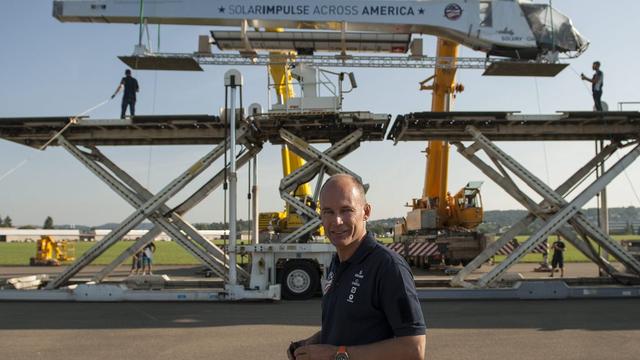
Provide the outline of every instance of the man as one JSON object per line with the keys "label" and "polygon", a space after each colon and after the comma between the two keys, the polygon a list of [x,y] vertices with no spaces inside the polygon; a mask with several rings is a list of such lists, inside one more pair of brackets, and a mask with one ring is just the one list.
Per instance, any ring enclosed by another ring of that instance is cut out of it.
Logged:
{"label": "man", "polygon": [[366,231],[366,222],[371,213],[371,207],[366,201],[364,188],[358,180],[348,175],[340,174],[331,177],[324,185],[320,193],[321,217],[325,232],[337,251],[322,283],[323,296],[322,303],[322,326],[320,331],[306,339],[292,343],[287,352],[289,359],[301,360],[322,359],[352,360],[367,359],[424,359],[426,338],[424,320],[410,268],[403,258],[376,242],[372,234]]}
{"label": "man", "polygon": [[125,88],[124,89],[121,108],[121,119],[124,119],[127,106],[129,106],[130,113],[131,117],[135,115],[136,94],[139,90],[139,88],[137,80],[131,76],[131,70],[127,69],[125,72],[125,77],[123,77],[115,92],[111,97],[113,99],[121,89]]}
{"label": "man", "polygon": [[551,273],[550,277],[553,277],[554,272],[557,267],[560,269],[561,279],[564,275],[563,263],[564,258],[563,255],[565,248],[565,244],[561,241],[559,235],[557,239],[552,245],[554,251],[552,259],[552,266]]}
{"label": "man", "polygon": [[602,107],[601,100],[603,89],[603,73],[600,69],[600,61],[595,61],[592,65],[592,69],[594,70],[594,74],[592,78],[588,78],[583,74],[581,74],[581,79],[592,83],[592,91],[594,102],[595,109],[598,111],[603,111]]}

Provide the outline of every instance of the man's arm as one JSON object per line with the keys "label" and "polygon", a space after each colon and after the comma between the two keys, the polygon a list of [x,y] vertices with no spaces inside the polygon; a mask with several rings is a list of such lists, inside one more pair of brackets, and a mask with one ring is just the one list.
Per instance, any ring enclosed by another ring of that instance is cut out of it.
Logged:
{"label": "man's arm", "polygon": [[122,82],[117,86],[117,87],[114,93],[111,97],[113,99],[117,94],[123,87],[124,86]]}
{"label": "man's arm", "polygon": [[589,82],[592,83],[595,81],[596,76],[595,74],[593,78],[590,78],[586,76],[583,74],[581,74],[581,79]]}
{"label": "man's arm", "polygon": [[[392,338],[378,342],[365,345],[346,347],[350,360],[358,360],[362,359],[375,360],[379,359],[384,360],[388,359],[417,360],[425,360],[426,335],[417,335]],[[307,345],[299,348],[295,351],[295,360],[331,360],[335,358],[338,347],[331,345]]]}

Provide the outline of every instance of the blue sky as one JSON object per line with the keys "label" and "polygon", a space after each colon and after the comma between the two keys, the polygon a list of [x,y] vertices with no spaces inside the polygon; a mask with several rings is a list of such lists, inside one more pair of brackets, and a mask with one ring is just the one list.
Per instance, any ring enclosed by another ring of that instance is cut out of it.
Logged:
{"label": "blue sky", "polygon": [[[103,101],[114,91],[126,67],[115,56],[130,54],[137,39],[137,25],[119,25],[60,23],[51,16],[52,1],[7,0],[0,15],[0,32],[3,41],[0,56],[0,117],[75,115]],[[578,29],[592,44],[582,57],[568,61],[572,66],[552,79],[482,77],[480,70],[460,70],[457,79],[467,88],[456,100],[455,111],[519,111],[523,113],[551,113],[564,110],[589,110],[592,105],[590,90],[577,74],[590,71],[592,61],[600,59],[605,76],[604,100],[613,108],[619,101],[640,101],[638,78],[637,15],[640,11],[640,2],[628,0],[606,1],[584,0],[555,0],[553,5],[571,18]],[[0,216],[10,215],[17,225],[42,224],[46,216],[52,216],[56,223],[97,225],[108,222],[120,222],[134,210],[66,152],[56,146],[41,152],[0,139],[0,176],[26,159],[26,164],[0,181]],[[373,205],[373,219],[405,215],[407,209],[402,205],[420,195],[424,178],[424,142],[401,143],[396,146],[386,142],[364,144],[342,162],[372,186],[367,198]],[[134,71],[141,87],[137,108],[138,114],[216,114],[224,102],[223,74],[229,68],[209,66],[199,73]],[[346,69],[355,72],[359,87],[345,98],[344,108],[396,115],[430,109],[430,93],[418,91],[418,82],[432,74],[432,69]],[[211,148],[203,146],[145,147],[102,147],[103,152],[155,193]],[[594,142],[506,142],[498,145],[555,188],[594,154]],[[485,209],[520,209],[519,204],[453,150],[450,163],[449,188],[454,193],[469,180],[484,180],[483,195]],[[261,211],[275,211],[283,208],[277,189],[281,174],[279,147],[269,145],[259,154],[261,200]],[[208,33],[208,27],[163,26],[161,30],[161,50],[169,52],[194,52],[197,46],[197,36]],[[609,187],[609,206],[640,206],[631,184],[640,179],[640,163],[635,163]],[[238,67],[245,77],[244,104],[259,102],[264,107],[268,105],[266,68],[258,67]],[[219,191],[188,214],[186,219],[193,222],[221,221],[223,195]],[[92,118],[115,118],[120,114],[118,98],[90,114]],[[168,204],[176,204],[203,183],[211,170]],[[240,169],[239,198],[246,199],[246,169]],[[435,37],[425,37],[426,54],[434,54]],[[239,217],[247,218],[246,200],[239,203]],[[461,56],[480,56],[469,49],[462,49]],[[156,29],[154,25],[151,29],[154,46]]]}

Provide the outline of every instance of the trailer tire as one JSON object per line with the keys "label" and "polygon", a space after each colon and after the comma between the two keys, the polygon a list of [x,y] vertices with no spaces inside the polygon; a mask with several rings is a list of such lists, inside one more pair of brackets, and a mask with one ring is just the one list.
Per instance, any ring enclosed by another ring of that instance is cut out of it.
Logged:
{"label": "trailer tire", "polygon": [[284,266],[281,279],[282,295],[283,298],[289,300],[302,300],[311,299],[319,287],[320,277],[318,268],[308,261],[295,260],[287,262]]}

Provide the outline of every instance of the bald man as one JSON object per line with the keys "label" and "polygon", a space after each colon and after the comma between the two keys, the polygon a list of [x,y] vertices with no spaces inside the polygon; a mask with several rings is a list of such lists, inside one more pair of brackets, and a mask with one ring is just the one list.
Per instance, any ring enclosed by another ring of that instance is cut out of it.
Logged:
{"label": "bald man", "polygon": [[364,186],[355,178],[345,173],[331,177],[323,186],[320,193],[321,217],[325,232],[337,251],[322,281],[322,329],[308,338],[292,343],[287,352],[289,359],[301,360],[324,359],[349,360],[370,359],[424,359],[426,339],[425,334],[426,328],[410,268],[403,258],[376,242],[374,235],[366,231],[366,222],[371,214],[371,206],[366,202]]}

